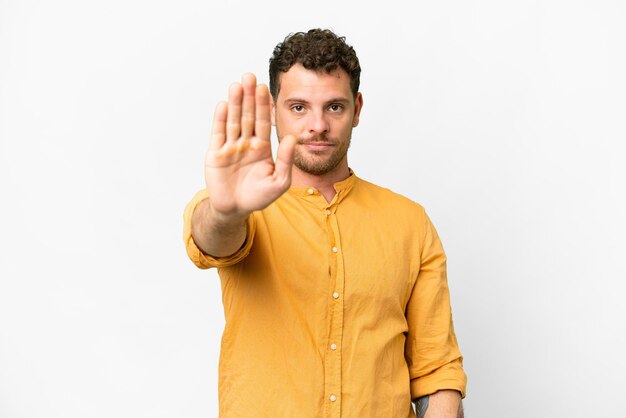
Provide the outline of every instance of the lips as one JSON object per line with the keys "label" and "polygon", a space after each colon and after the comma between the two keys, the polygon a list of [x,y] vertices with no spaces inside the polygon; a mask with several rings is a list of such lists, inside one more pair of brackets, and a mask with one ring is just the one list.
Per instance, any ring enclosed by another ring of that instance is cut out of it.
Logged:
{"label": "lips", "polygon": [[311,146],[334,146],[335,144],[330,139],[323,135],[322,136],[318,136],[312,137],[305,139],[300,139],[299,142],[300,145]]}
{"label": "lips", "polygon": [[326,141],[304,141],[306,142],[301,142],[300,145],[302,145],[309,150],[314,151],[325,151],[335,146],[331,143]]}

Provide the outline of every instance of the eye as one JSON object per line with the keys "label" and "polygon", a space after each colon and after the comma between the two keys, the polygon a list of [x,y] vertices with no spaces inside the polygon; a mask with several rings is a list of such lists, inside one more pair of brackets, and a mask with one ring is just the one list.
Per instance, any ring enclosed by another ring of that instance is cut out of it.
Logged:
{"label": "eye", "polygon": [[291,107],[291,111],[292,110],[297,113],[304,111],[304,106],[302,105],[295,105]]}
{"label": "eye", "polygon": [[329,107],[329,109],[333,112],[340,112],[343,108],[343,106],[339,104],[331,104]]}

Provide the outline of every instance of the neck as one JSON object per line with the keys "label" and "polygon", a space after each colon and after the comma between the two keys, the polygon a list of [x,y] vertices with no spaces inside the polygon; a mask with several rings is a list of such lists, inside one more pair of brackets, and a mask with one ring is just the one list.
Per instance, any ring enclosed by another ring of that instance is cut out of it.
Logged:
{"label": "neck", "polygon": [[344,161],[331,171],[322,175],[315,175],[302,171],[294,165],[292,168],[292,186],[297,187],[313,187],[319,191],[329,204],[337,193],[333,186],[336,183],[346,179],[350,174],[346,159]]}

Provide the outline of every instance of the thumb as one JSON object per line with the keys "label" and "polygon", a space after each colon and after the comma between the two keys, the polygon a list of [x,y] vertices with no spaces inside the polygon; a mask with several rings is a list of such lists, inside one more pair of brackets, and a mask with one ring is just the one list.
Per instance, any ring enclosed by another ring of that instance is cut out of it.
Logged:
{"label": "thumb", "polygon": [[296,137],[292,135],[285,135],[281,140],[278,147],[276,160],[274,174],[277,179],[285,182],[290,181],[291,175],[291,169],[293,162],[293,157],[295,148],[297,141]]}

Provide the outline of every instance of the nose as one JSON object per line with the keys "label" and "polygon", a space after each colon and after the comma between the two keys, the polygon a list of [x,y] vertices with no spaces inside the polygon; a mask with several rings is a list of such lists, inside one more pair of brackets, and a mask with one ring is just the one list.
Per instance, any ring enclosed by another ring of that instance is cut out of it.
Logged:
{"label": "nose", "polygon": [[309,133],[318,135],[321,134],[328,133],[329,127],[328,121],[326,119],[324,112],[310,112],[309,129]]}

